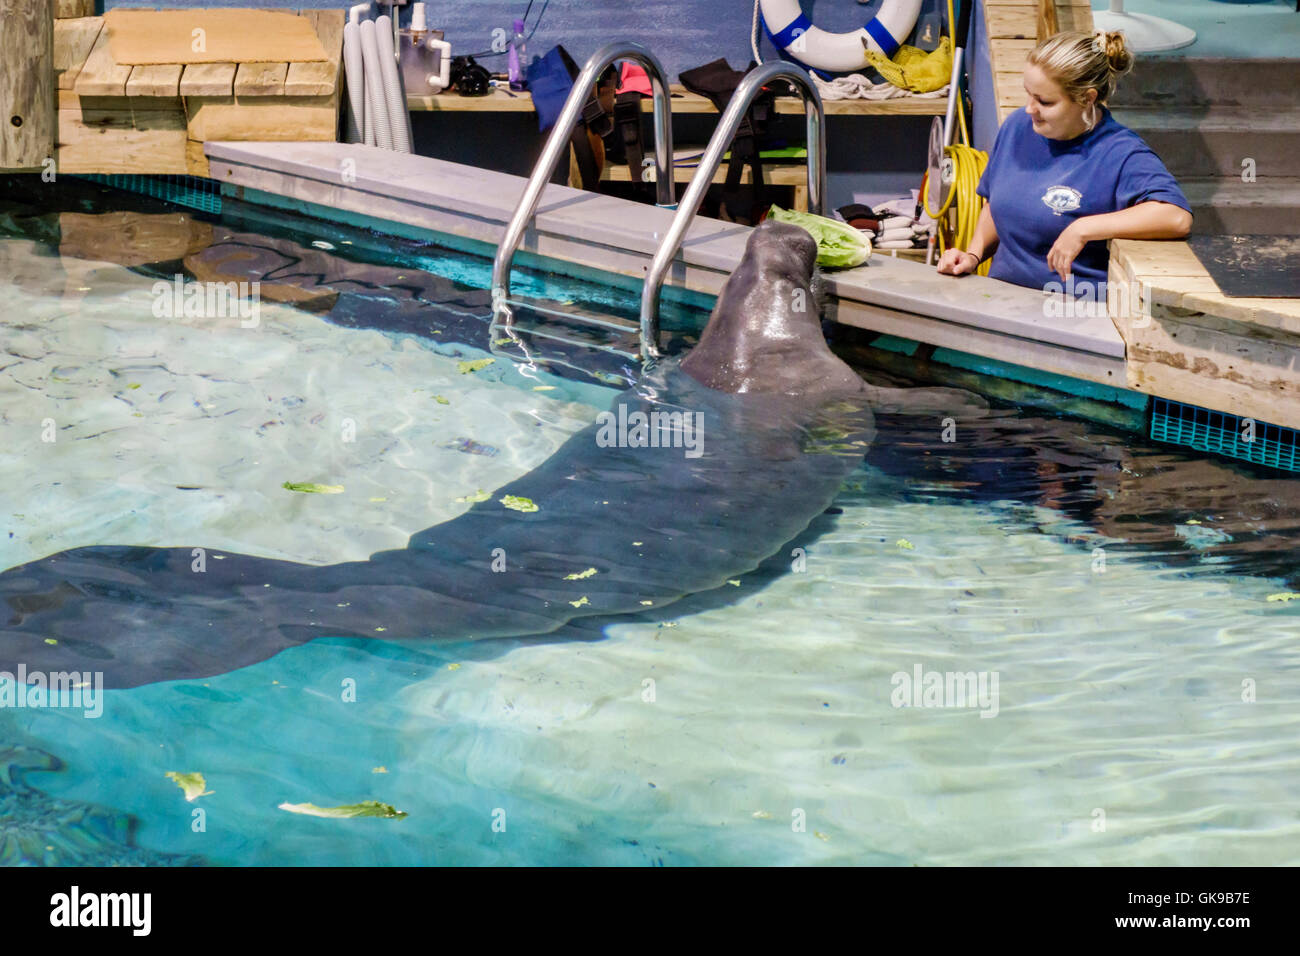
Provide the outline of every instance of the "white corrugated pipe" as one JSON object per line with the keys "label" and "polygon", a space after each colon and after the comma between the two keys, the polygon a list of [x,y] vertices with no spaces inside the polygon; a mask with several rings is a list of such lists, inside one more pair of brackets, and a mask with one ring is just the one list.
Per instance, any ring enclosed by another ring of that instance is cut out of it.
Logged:
{"label": "white corrugated pipe", "polygon": [[375,32],[381,81],[387,112],[388,123],[393,142],[393,150],[411,153],[411,134],[409,114],[406,105],[405,94],[393,44],[391,19],[385,15],[375,19]]}
{"label": "white corrugated pipe", "polygon": [[359,24],[350,21],[344,27],[343,52],[348,99],[345,120],[345,141],[351,143],[365,142],[365,83]]}
{"label": "white corrugated pipe", "polygon": [[392,150],[393,140],[382,82],[382,70],[378,48],[376,23],[372,19],[360,23],[366,94],[365,119],[367,145],[371,143],[371,130],[374,134],[373,145]]}

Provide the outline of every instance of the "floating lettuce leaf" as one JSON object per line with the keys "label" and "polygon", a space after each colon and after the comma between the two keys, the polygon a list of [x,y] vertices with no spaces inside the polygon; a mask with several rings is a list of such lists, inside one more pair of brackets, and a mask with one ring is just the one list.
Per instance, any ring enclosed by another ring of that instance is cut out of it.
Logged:
{"label": "floating lettuce leaf", "polygon": [[337,494],[345,492],[344,485],[326,485],[314,483],[285,481],[282,486],[286,490],[302,493],[329,494]]}
{"label": "floating lettuce leaf", "polygon": [[202,773],[189,773],[167,772],[164,776],[173,780],[181,787],[184,792],[186,800],[192,802],[201,796],[209,795],[213,792],[206,790],[206,783]]}
{"label": "floating lettuce leaf", "polygon": [[409,815],[387,804],[372,800],[368,800],[357,804],[328,808],[323,808],[310,803],[292,804],[287,802],[280,804],[278,808],[289,812],[325,818],[345,818],[376,817],[390,819],[402,819]]}
{"label": "floating lettuce leaf", "polygon": [[817,265],[829,268],[851,268],[866,262],[871,253],[871,243],[867,236],[859,230],[840,221],[812,214],[786,210],[774,205],[769,212],[767,218],[801,227],[810,233],[818,244]]}
{"label": "floating lettuce leaf", "polygon": [[588,578],[598,573],[596,568],[592,567],[581,572],[573,573],[566,575],[564,579],[567,580],[578,580]]}
{"label": "floating lettuce leaf", "polygon": [[490,498],[490,493],[480,489],[474,493],[454,499],[457,503],[475,503],[485,501]]}
{"label": "floating lettuce leaf", "polygon": [[462,361],[458,363],[457,368],[461,374],[470,374],[494,364],[495,359],[489,358],[484,359],[469,361]]}
{"label": "floating lettuce leaf", "polygon": [[1293,600],[1300,599],[1300,593],[1292,592],[1282,592],[1273,594],[1267,597],[1267,602],[1288,602]]}
{"label": "floating lettuce leaf", "polygon": [[509,509],[527,513],[536,512],[540,509],[532,500],[521,496],[507,495],[500,499],[500,503],[505,507]]}

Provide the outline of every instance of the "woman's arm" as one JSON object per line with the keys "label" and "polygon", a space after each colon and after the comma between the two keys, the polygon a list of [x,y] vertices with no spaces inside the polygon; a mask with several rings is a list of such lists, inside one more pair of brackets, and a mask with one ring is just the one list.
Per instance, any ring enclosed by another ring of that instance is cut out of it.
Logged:
{"label": "woman's arm", "polygon": [[986,202],[982,209],[970,242],[966,250],[949,249],[945,251],[938,264],[938,270],[941,274],[954,275],[961,275],[974,272],[977,267],[996,250],[999,241],[991,212],[990,205]]}
{"label": "woman's arm", "polygon": [[1189,234],[1193,216],[1180,206],[1152,199],[1115,212],[1082,217],[1073,221],[1058,237],[1047,257],[1048,264],[1064,281],[1070,273],[1073,261],[1089,241],[1119,238],[1140,239],[1180,239]]}

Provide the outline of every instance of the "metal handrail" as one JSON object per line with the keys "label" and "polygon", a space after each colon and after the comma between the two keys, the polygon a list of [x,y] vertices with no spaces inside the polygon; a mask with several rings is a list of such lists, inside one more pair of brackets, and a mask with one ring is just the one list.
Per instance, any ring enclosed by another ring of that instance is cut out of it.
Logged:
{"label": "metal handrail", "polygon": [[789,79],[799,88],[804,103],[807,129],[808,177],[808,210],[821,215],[825,191],[826,153],[824,108],[819,93],[806,72],[789,62],[773,61],[754,70],[745,76],[734,93],[683,197],[671,225],[648,270],[642,292],[640,315],[640,346],[642,359],[659,357],[658,342],[659,334],[658,309],[661,286],[721,162],[754,99],[760,94],[763,86],[779,78]]}
{"label": "metal handrail", "polygon": [[613,62],[624,59],[636,60],[645,68],[651,83],[654,109],[655,159],[658,206],[672,208],[675,204],[670,94],[667,75],[656,57],[643,45],[629,41],[615,41],[598,50],[588,61],[577,78],[540,158],[536,164],[494,258],[491,288],[493,315],[505,325],[510,325],[512,317],[507,301],[510,289],[510,272],[514,255],[535,213],[543,191],[568,145],[588,97],[602,72]]}

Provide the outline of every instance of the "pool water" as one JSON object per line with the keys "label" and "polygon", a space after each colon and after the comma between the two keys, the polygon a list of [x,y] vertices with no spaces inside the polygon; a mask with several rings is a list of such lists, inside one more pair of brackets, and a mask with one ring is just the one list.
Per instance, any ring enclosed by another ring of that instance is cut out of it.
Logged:
{"label": "pool water", "polygon": [[[109,691],[99,719],[68,709],[0,709],[0,861],[10,864],[155,863],[223,865],[474,864],[1296,864],[1299,860],[1300,599],[1296,561],[1300,508],[1294,479],[1166,449],[1090,424],[995,406],[947,443],[932,416],[880,414],[877,442],[824,516],[755,572],[655,613],[583,621],[549,637],[438,645],[324,638],[222,676]],[[4,476],[0,569],[87,544],[195,545],[320,564],[360,559],[469,508],[465,499],[536,468],[608,403],[616,387],[563,367],[461,364],[490,356],[479,262],[430,248],[424,264],[454,263],[454,276],[412,272],[410,297],[383,284],[386,275],[331,234],[331,250],[299,246],[322,279],[285,278],[249,252],[282,300],[306,287],[297,305],[263,299],[256,330],[232,320],[165,320],[153,315],[154,282],[184,262],[202,270],[238,260],[221,222],[168,259],[139,237],[158,226],[174,246],[177,225],[132,212],[132,234],[9,204],[0,216],[0,291],[10,306],[0,327],[0,467]],[[997,675],[997,696],[986,706],[897,706],[899,679],[917,670]],[[328,819],[285,811],[282,803],[342,807],[371,799],[395,807],[405,818]],[[577,281],[534,274],[525,280],[556,301],[590,301]],[[191,802],[168,772],[202,773],[208,793]],[[339,494],[294,494],[284,481],[343,486]],[[324,302],[322,282],[352,290]],[[52,418],[57,441],[35,438]]]}

